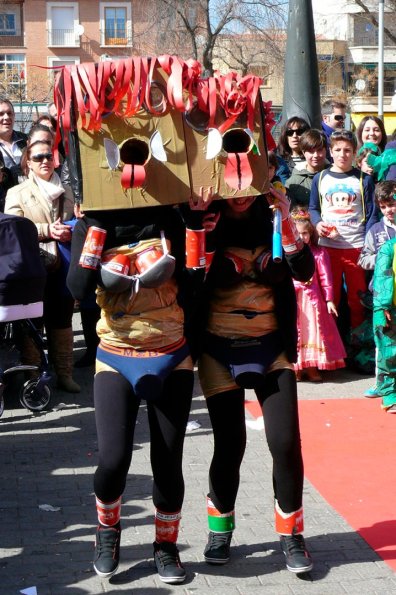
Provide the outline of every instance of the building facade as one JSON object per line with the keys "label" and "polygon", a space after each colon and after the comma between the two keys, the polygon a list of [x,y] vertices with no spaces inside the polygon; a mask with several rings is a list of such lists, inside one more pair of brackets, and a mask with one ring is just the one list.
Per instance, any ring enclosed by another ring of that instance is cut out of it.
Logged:
{"label": "building facade", "polygon": [[[54,0],[0,0],[0,93],[12,100],[17,112],[28,111],[45,111],[47,103],[52,101],[54,80],[57,70],[64,65],[77,64],[81,62],[96,62],[109,59],[122,58],[136,54],[155,54],[159,32],[153,30],[153,1],[99,0],[72,1]],[[34,118],[34,114],[27,114],[27,120]]]}
{"label": "building facade", "polygon": [[[339,52],[330,52],[325,59],[322,52],[318,50],[319,72],[322,68],[321,84],[322,98],[338,95],[349,101],[355,124],[365,115],[378,113],[378,62],[379,58],[378,37],[378,14],[379,4],[378,0],[365,0],[364,4],[369,12],[364,11],[355,1],[335,0],[327,3],[322,0],[312,0],[317,46],[325,43],[338,45]],[[383,107],[387,132],[392,132],[396,127],[396,18],[394,1],[385,0],[384,5],[384,103]],[[332,74],[331,68],[326,71],[324,64],[326,58],[335,70],[342,74],[342,87],[326,74]]]}

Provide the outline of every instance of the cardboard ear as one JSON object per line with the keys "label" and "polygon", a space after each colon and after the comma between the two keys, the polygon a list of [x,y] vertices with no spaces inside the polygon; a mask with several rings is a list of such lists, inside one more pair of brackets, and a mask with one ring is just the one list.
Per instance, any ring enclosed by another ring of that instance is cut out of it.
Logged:
{"label": "cardboard ear", "polygon": [[261,154],[255,138],[252,131],[250,129],[246,128],[244,130],[247,135],[251,138],[252,142],[252,152],[255,154],[260,156]]}
{"label": "cardboard ear", "polygon": [[106,158],[108,165],[111,170],[116,170],[120,162],[120,151],[118,146],[115,142],[108,138],[104,138],[104,146]]}
{"label": "cardboard ear", "polygon": [[151,137],[150,142],[151,153],[153,157],[162,162],[167,162],[167,156],[165,151],[161,134],[157,129]]}
{"label": "cardboard ear", "polygon": [[210,128],[208,132],[207,138],[207,142],[206,159],[208,160],[213,159],[219,154],[222,149],[223,140],[221,134],[218,129],[214,128]]}

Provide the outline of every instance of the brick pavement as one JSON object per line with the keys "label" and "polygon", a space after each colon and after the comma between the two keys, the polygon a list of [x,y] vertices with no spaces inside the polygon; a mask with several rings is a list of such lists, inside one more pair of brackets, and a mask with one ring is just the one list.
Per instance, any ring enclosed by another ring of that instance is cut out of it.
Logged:
{"label": "brick pavement", "polygon": [[[92,488],[92,478],[96,462],[96,441],[92,402],[92,370],[76,371],[76,378],[83,386],[82,394],[74,396],[54,390],[50,411],[35,415],[20,407],[12,389],[7,396],[6,411],[0,421],[1,463],[0,510],[1,515],[0,562],[0,595],[13,595],[35,585],[38,595],[72,595],[129,593],[135,595],[162,595],[175,593],[211,595],[256,594],[281,595],[396,594],[396,575],[329,505],[309,483],[305,483],[304,496],[307,542],[315,563],[310,579],[299,578],[286,570],[273,527],[271,463],[263,432],[248,428],[248,444],[242,470],[241,485],[237,505],[237,525],[230,563],[223,567],[210,567],[201,559],[207,533],[205,503],[208,467],[212,448],[211,430],[203,399],[199,392],[195,395],[190,419],[198,421],[201,427],[187,434],[185,444],[185,466],[186,494],[179,545],[188,576],[187,581],[179,586],[164,585],[157,578],[152,559],[153,523],[148,437],[144,405],[139,420],[131,475],[127,485],[122,512],[122,561],[118,573],[109,581],[99,579],[92,570],[93,536],[96,521]],[[326,383],[318,386],[302,383],[299,388],[300,398],[360,397],[364,389],[371,385],[372,379],[341,371],[328,374]],[[38,507],[47,503],[59,510],[45,512]],[[76,347],[82,345],[76,320]]]}

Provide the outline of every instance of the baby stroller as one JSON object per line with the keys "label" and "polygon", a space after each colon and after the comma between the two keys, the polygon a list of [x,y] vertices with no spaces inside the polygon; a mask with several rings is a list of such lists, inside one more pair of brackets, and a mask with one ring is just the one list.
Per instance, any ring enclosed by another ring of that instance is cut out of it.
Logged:
{"label": "baby stroller", "polygon": [[[0,213],[0,417],[4,410],[4,393],[8,378],[16,372],[35,372],[35,378],[28,379],[21,388],[19,397],[22,405],[32,411],[40,411],[49,405],[51,395],[49,384],[48,362],[42,337],[31,320],[43,316],[43,299],[46,275],[45,269],[41,261],[36,227],[29,219]],[[40,355],[40,365],[24,365],[19,361],[23,341],[26,337],[34,343]]]}

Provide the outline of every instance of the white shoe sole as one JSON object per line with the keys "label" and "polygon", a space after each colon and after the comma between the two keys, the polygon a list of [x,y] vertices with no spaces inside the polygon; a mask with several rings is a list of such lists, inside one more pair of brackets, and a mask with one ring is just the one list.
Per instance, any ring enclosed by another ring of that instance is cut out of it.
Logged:
{"label": "white shoe sole", "polygon": [[219,565],[223,565],[229,562],[230,558],[225,559],[223,558],[219,559],[211,558],[207,558],[205,555],[204,557],[205,561],[209,564]]}
{"label": "white shoe sole", "polygon": [[116,573],[119,567],[119,564],[114,570],[114,571],[108,573],[104,573],[98,570],[94,564],[93,566],[96,573],[100,578],[104,578],[109,579]]}
{"label": "white shoe sole", "polygon": [[310,572],[313,568],[313,563],[311,563],[311,564],[305,567],[299,568],[298,569],[290,567],[287,564],[286,566],[288,571],[297,574]]}
{"label": "white shoe sole", "polygon": [[185,575],[182,577],[162,577],[162,576],[158,574],[159,579],[163,582],[167,584],[179,584],[183,583],[186,579],[186,575]]}

